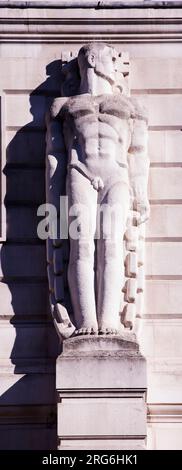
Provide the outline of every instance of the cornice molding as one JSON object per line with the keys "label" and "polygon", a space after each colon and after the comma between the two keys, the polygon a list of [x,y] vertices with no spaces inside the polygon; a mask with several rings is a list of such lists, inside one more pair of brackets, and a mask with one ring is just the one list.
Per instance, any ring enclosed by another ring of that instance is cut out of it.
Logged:
{"label": "cornice molding", "polygon": [[35,9],[24,12],[24,11],[11,10],[11,15],[7,14],[9,10],[0,10],[0,42],[11,43],[79,43],[90,41],[104,41],[116,43],[145,43],[182,42],[182,10],[177,9],[167,10],[160,9],[151,11],[146,9],[134,10],[114,10],[111,12],[108,10],[103,11],[91,10],[88,11],[79,9],[75,10],[65,10],[58,14],[58,11],[53,14],[51,10],[45,9],[43,15]]}
{"label": "cornice molding", "polygon": [[139,0],[135,1],[115,0],[32,0],[1,0],[0,8],[20,8],[24,9],[37,8],[63,9],[76,8],[86,8],[107,9],[105,8],[113,9],[117,8],[121,9],[130,8],[163,8],[167,9],[176,8],[182,8],[182,1],[178,0],[169,1],[155,0]]}
{"label": "cornice molding", "polygon": [[182,404],[175,404],[171,403],[167,404],[161,403],[158,403],[154,404],[148,404],[147,410],[147,414],[148,420],[147,418],[148,423],[177,423],[182,422]]}

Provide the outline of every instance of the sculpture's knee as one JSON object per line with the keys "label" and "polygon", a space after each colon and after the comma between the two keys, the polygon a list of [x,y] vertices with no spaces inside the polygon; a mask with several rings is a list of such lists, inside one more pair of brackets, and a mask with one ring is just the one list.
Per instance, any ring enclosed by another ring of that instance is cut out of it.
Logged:
{"label": "sculpture's knee", "polygon": [[78,242],[74,244],[74,246],[71,251],[72,251],[72,253],[70,257],[70,264],[74,264],[78,262],[79,261],[90,262],[93,260],[94,254],[94,242],[92,241],[83,241],[79,240]]}
{"label": "sculpture's knee", "polygon": [[105,240],[104,243],[104,257],[106,261],[109,260],[116,259],[118,255],[118,247],[120,250],[120,248],[116,242],[113,242],[109,240]]}
{"label": "sculpture's knee", "polygon": [[93,243],[88,241],[79,241],[77,249],[77,258],[80,259],[86,260],[92,258],[93,254]]}

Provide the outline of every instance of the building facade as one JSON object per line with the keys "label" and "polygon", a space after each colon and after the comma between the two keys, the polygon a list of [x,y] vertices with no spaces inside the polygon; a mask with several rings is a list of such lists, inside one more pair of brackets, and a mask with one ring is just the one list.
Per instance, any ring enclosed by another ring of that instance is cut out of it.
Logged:
{"label": "building facade", "polygon": [[181,397],[182,375],[182,348],[181,344],[182,322],[182,191],[181,187],[182,167],[182,96],[182,63],[181,52],[182,30],[182,2],[165,2],[165,6],[161,6],[161,2],[150,2],[139,0],[134,2],[114,1],[33,1],[25,2],[15,1],[0,1],[0,111],[1,133],[1,271],[0,294],[0,371],[1,378],[0,417],[1,449],[57,449],[57,432],[55,370],[56,359],[60,352],[60,345],[52,323],[49,307],[45,243],[37,237],[37,209],[45,200],[45,113],[53,98],[60,95],[60,59],[64,62],[70,56],[75,56],[82,44],[92,41],[111,43],[120,52],[125,52],[129,54],[131,94],[139,98],[149,111],[149,146],[150,168],[149,193],[151,208],[151,217],[147,224],[146,243],[146,287],[141,350],[147,358],[148,384],[148,449],[182,449],[182,406]]}

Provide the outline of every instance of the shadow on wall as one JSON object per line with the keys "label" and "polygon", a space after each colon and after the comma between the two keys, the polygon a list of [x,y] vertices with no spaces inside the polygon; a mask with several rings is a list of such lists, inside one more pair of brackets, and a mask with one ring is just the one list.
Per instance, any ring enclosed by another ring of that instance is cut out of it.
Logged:
{"label": "shadow on wall", "polygon": [[[10,323],[14,326],[7,330],[7,336],[13,344],[12,331],[16,333],[14,343],[11,353],[11,360],[15,367],[15,374],[5,379],[5,391],[0,398],[0,407],[7,418],[2,418],[3,440],[1,437],[1,449],[56,449],[56,401],[55,378],[55,359],[60,352],[57,336],[53,327],[48,302],[48,291],[46,267],[46,244],[37,238],[37,223],[41,220],[36,215],[38,206],[45,201],[45,111],[51,104],[55,96],[59,96],[60,74],[60,61],[56,60],[48,65],[46,69],[48,78],[30,94],[31,113],[33,117],[32,121],[20,129],[12,138],[7,148],[7,162],[4,171],[7,177],[7,190],[5,203],[7,208],[7,240],[4,244],[1,253],[1,262],[3,274],[3,283],[7,285],[11,296],[11,305],[7,309],[12,313]],[[8,409],[8,418],[5,410]]]}

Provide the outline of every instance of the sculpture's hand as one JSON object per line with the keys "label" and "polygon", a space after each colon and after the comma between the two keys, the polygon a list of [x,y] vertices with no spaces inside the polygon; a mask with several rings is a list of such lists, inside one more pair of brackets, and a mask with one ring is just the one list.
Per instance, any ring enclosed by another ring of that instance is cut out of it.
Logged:
{"label": "sculpture's hand", "polygon": [[150,207],[148,199],[143,199],[145,200],[137,201],[136,201],[135,205],[134,209],[135,208],[139,214],[139,216],[137,218],[137,225],[139,225],[145,222],[149,219],[150,213]]}

